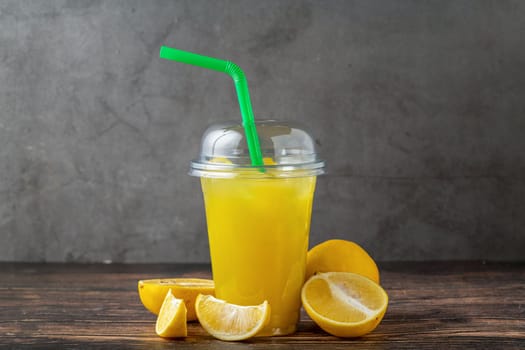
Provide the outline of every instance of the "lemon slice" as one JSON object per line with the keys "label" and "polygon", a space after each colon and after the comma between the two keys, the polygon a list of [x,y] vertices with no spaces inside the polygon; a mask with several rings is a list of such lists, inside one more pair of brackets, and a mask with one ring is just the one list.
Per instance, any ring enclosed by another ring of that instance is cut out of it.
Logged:
{"label": "lemon slice", "polygon": [[[231,160],[225,157],[216,157],[211,160],[211,163],[215,163],[232,165],[233,163]],[[273,158],[269,157],[264,157],[263,160],[264,165],[276,165],[276,163]]]}
{"label": "lemon slice", "polygon": [[225,157],[215,157],[210,161],[211,163],[226,164],[230,165],[234,163],[232,161]]}
{"label": "lemon slice", "polygon": [[247,339],[257,334],[270,320],[270,306],[266,300],[261,304],[253,306],[242,306],[228,303],[209,295],[201,295],[197,297],[195,306],[198,320],[204,329],[213,336],[221,340],[230,341],[235,341]]}
{"label": "lemon slice", "polygon": [[314,322],[327,332],[338,337],[358,337],[368,333],[375,329],[382,319],[386,311],[388,303],[388,295],[379,285],[367,278],[357,274],[345,272],[318,273],[307,281],[302,288],[301,297],[304,309]]}
{"label": "lemon slice", "polygon": [[275,165],[277,164],[273,158],[269,157],[264,157],[263,160],[263,164],[266,165]]}
{"label": "lemon slice", "polygon": [[155,314],[158,315],[162,304],[168,291],[171,290],[173,295],[177,298],[184,300],[187,310],[187,320],[192,321],[196,320],[195,308],[194,307],[196,297],[200,293],[214,295],[214,282],[208,279],[188,278],[168,278],[166,279],[154,279],[138,281],[138,291],[141,300],[146,309]]}
{"label": "lemon slice", "polygon": [[366,251],[356,243],[349,241],[336,239],[332,239],[321,243],[312,248],[307,255],[306,280],[316,273],[321,272],[350,272],[359,274],[369,278],[379,284],[379,272],[376,264]]}
{"label": "lemon slice", "polygon": [[185,304],[183,300],[174,297],[170,290],[167,294],[160,309],[155,328],[157,334],[162,337],[173,338],[187,336],[187,325],[186,316],[187,312]]}

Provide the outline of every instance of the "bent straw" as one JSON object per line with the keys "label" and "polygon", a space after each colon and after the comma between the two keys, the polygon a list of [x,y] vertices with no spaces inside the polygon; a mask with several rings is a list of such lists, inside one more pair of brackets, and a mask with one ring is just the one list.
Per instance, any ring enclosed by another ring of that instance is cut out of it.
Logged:
{"label": "bent straw", "polygon": [[225,73],[229,75],[233,80],[235,85],[248,147],[251,162],[253,166],[264,166],[258,135],[256,129],[247,81],[244,73],[240,67],[233,62],[205,56],[164,46],[160,48],[160,58],[177,61],[183,63],[197,66]]}

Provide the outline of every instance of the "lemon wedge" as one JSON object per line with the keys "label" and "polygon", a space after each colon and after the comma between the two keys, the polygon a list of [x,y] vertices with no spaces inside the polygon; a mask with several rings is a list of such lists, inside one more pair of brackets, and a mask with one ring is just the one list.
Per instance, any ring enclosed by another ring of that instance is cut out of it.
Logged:
{"label": "lemon wedge", "polygon": [[185,337],[187,336],[187,322],[186,318],[187,312],[185,304],[183,300],[174,297],[170,290],[167,294],[160,309],[155,328],[156,332],[159,336],[168,338]]}
{"label": "lemon wedge", "polygon": [[197,297],[195,305],[198,320],[203,328],[213,336],[221,340],[230,341],[235,341],[244,340],[254,336],[270,321],[270,307],[267,300],[258,305],[250,306],[242,306],[228,303],[209,295],[201,295]]}

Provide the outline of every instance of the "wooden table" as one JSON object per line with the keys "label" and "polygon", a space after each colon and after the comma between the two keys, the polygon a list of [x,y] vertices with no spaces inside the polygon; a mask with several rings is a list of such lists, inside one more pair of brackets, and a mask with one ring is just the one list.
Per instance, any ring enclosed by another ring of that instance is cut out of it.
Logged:
{"label": "wooden table", "polygon": [[186,276],[210,277],[209,265],[83,265],[61,264],[22,264],[0,263],[0,348],[13,349],[35,348],[40,349],[184,349],[188,348],[207,349],[409,349],[525,349],[525,263],[440,262],[380,264],[382,283],[390,298],[390,303],[384,320],[373,333],[358,339],[340,339],[324,333],[303,312],[298,332],[290,336],[254,339],[237,343],[222,342],[211,337],[196,323],[189,324],[189,336],[183,340],[165,340],[156,336],[154,330],[155,317],[143,308],[137,294],[137,279]]}

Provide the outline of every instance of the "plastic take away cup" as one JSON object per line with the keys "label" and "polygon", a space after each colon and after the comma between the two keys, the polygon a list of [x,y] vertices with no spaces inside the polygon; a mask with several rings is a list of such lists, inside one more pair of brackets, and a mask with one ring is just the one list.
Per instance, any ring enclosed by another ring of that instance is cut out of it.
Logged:
{"label": "plastic take away cup", "polygon": [[271,310],[271,320],[259,335],[263,336],[291,334],[296,330],[300,309],[300,292],[304,281],[312,205],[317,175],[323,174],[324,162],[318,158],[313,140],[309,133],[298,125],[273,121],[255,121],[264,163],[264,171],[258,166],[252,164],[242,124],[236,122],[217,124],[208,128],[202,138],[200,157],[191,163],[190,175],[200,177],[205,206],[213,276],[217,297],[231,303],[242,305],[256,305],[268,300]]}

